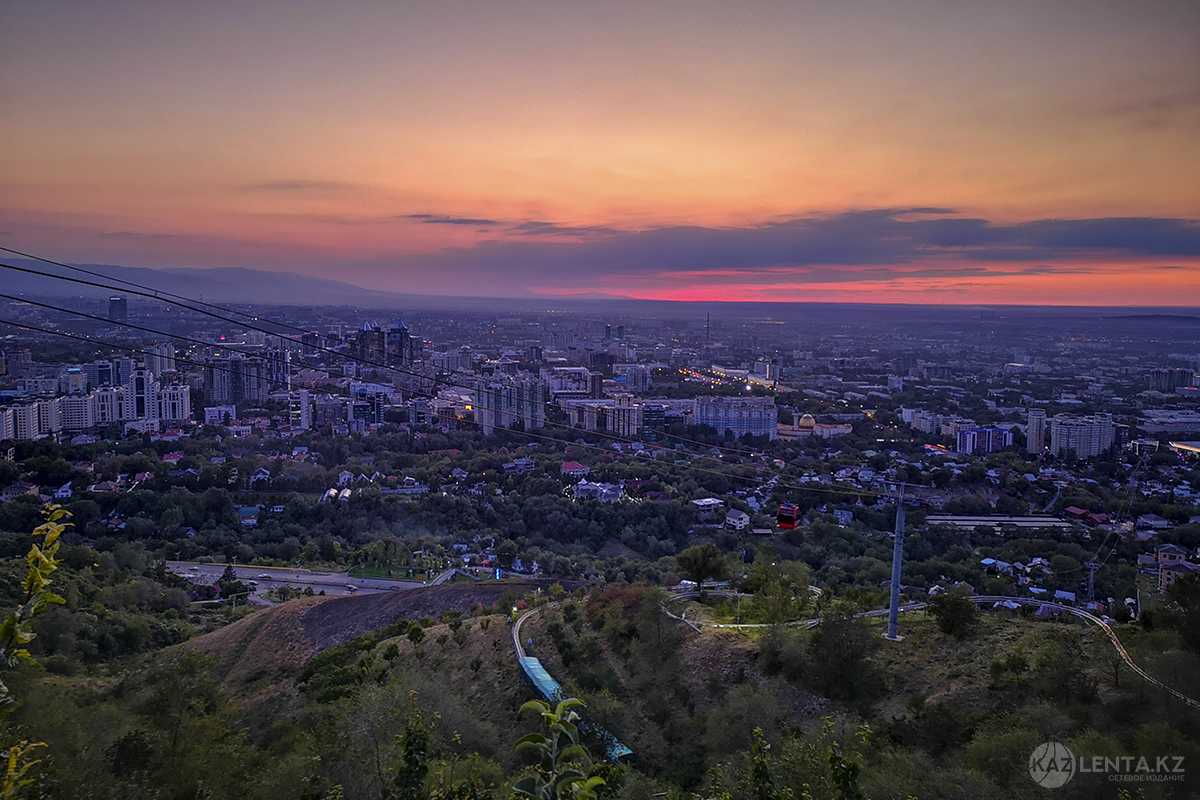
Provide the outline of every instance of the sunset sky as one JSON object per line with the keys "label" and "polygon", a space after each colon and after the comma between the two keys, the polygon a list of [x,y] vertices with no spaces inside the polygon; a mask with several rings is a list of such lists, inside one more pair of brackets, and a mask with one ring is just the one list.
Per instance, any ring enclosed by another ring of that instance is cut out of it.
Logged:
{"label": "sunset sky", "polygon": [[317,275],[395,291],[466,295],[885,302],[1200,305],[1200,2],[700,2],[144,2],[63,3],[41,0],[0,9],[0,89],[4,110],[0,156],[0,244],[81,262],[163,267],[247,267]]}

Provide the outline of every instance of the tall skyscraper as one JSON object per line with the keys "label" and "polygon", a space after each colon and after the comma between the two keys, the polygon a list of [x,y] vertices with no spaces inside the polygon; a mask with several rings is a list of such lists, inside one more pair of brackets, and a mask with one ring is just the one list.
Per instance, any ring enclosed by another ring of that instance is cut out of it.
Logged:
{"label": "tall skyscraper", "polygon": [[540,380],[531,376],[516,377],[508,377],[476,381],[476,419],[484,436],[491,435],[498,428],[511,428],[520,420],[525,431],[545,427],[545,384]]}
{"label": "tall skyscraper", "polygon": [[161,377],[166,371],[172,371],[176,369],[176,361],[174,344],[169,343],[162,343],[145,347],[144,364],[153,374],[156,378]]}
{"label": "tall skyscraper", "polygon": [[157,419],[159,413],[158,386],[153,373],[143,367],[138,367],[133,370],[125,386],[124,406],[124,418],[128,420]]}
{"label": "tall skyscraper", "polygon": [[1040,456],[1045,447],[1046,431],[1046,413],[1043,409],[1031,408],[1028,413],[1028,418],[1026,432],[1026,453]]}
{"label": "tall skyscraper", "polygon": [[109,297],[109,302],[108,317],[110,321],[123,324],[128,320],[127,306],[127,299],[123,296],[115,295]]}
{"label": "tall skyscraper", "polygon": [[386,333],[386,343],[387,365],[392,366],[398,366],[402,367],[411,365],[415,359],[415,347],[413,338],[408,328],[403,321],[397,319]]}
{"label": "tall skyscraper", "polygon": [[361,365],[365,367],[377,366],[384,363],[387,353],[387,334],[380,326],[370,323],[364,323],[354,339],[352,354],[355,358],[368,363]]}
{"label": "tall skyscraper", "polygon": [[113,362],[106,360],[97,360],[83,365],[84,372],[87,377],[88,388],[92,389],[104,386],[109,386],[114,385],[114,371]]}
{"label": "tall skyscraper", "polygon": [[222,358],[214,360],[206,365],[204,371],[204,394],[206,403],[216,405],[234,403],[232,359]]}
{"label": "tall skyscraper", "polygon": [[123,385],[127,384],[135,365],[134,361],[131,357],[121,356],[112,360],[112,373],[111,377],[113,385]]}
{"label": "tall skyscraper", "polygon": [[312,407],[308,390],[302,389],[289,393],[289,419],[290,425],[293,429],[306,430],[311,428],[313,423],[312,412]]}

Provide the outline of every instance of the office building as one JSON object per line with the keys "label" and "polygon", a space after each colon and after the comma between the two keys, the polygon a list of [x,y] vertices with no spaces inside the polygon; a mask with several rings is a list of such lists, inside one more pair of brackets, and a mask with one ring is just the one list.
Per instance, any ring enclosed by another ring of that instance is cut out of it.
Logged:
{"label": "office building", "polygon": [[111,360],[112,368],[112,385],[118,385],[123,386],[127,383],[136,365],[133,359],[129,357],[122,356]]}
{"label": "office building", "polygon": [[115,323],[124,324],[128,321],[127,300],[124,296],[115,295],[109,297],[108,316],[109,320]]}
{"label": "office building", "polygon": [[1026,450],[1027,454],[1040,455],[1043,451],[1046,444],[1047,420],[1045,409],[1029,408],[1026,431]]}
{"label": "office building", "polygon": [[712,427],[720,436],[731,436],[736,439],[746,436],[763,436],[773,440],[777,437],[778,411],[773,399],[752,397],[700,397],[695,399],[692,424]]}
{"label": "office building", "polygon": [[1114,443],[1115,430],[1111,414],[1098,414],[1087,416],[1079,416],[1059,413],[1050,419],[1050,450],[1053,455],[1084,459],[1097,457],[1109,451]]}
{"label": "office building", "polygon": [[641,364],[615,364],[613,370],[619,381],[624,383],[626,389],[631,392],[642,393],[649,391],[652,381],[652,366]]}
{"label": "office building", "polygon": [[114,385],[114,373],[113,362],[106,360],[98,360],[85,364],[82,368],[86,376],[88,388],[93,389],[103,386],[109,386]]}
{"label": "office building", "polygon": [[386,355],[386,362],[389,366],[406,367],[411,365],[416,357],[416,350],[414,340],[407,326],[400,320],[396,320],[386,333],[385,345]]}
{"label": "office building", "polygon": [[351,350],[352,355],[360,361],[367,362],[362,367],[379,366],[384,364],[387,356],[387,334],[379,325],[372,323],[364,323],[354,338]]}
{"label": "office building", "polygon": [[77,395],[86,393],[88,386],[88,378],[86,373],[82,367],[69,367],[61,373],[59,380],[59,392],[63,394],[72,395]]}

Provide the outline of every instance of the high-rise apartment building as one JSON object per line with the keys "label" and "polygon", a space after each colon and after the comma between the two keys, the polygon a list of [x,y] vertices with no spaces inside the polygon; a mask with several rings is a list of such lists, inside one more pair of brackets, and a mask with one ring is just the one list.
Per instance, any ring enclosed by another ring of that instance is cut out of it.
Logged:
{"label": "high-rise apartment building", "polygon": [[475,409],[477,421],[483,434],[490,435],[498,428],[512,428],[520,420],[525,431],[545,427],[545,384],[540,380],[531,376],[505,377],[476,381],[476,400]]}
{"label": "high-rise apartment building", "polygon": [[90,393],[83,395],[69,395],[60,399],[60,409],[63,430],[76,431],[88,430],[97,426],[96,417],[96,397]]}
{"label": "high-rise apartment building", "polygon": [[190,387],[185,384],[172,384],[159,387],[158,391],[159,413],[159,419],[168,423],[183,423],[192,421],[191,396]]}
{"label": "high-rise apartment building", "polygon": [[1050,419],[1050,451],[1056,456],[1066,456],[1084,459],[1097,457],[1109,451],[1114,444],[1115,428],[1111,414],[1099,414],[1084,416],[1058,414]]}
{"label": "high-rise apartment building", "polygon": [[41,428],[39,420],[39,401],[12,406],[13,422],[13,438],[20,440],[31,440],[41,438],[45,435]]}
{"label": "high-rise apartment building", "polygon": [[176,358],[174,345],[170,343],[161,343],[155,345],[151,345],[145,348],[144,359],[144,366],[151,371],[157,379],[165,373],[176,369]]}
{"label": "high-rise apartment building", "polygon": [[1043,451],[1046,444],[1047,420],[1046,413],[1044,409],[1030,408],[1028,414],[1026,433],[1026,450],[1027,454],[1040,455]]}
{"label": "high-rise apartment building", "polygon": [[95,399],[95,419],[97,425],[106,425],[123,421],[125,409],[125,386],[109,386],[97,389],[92,394]]}
{"label": "high-rise apartment building", "polygon": [[159,412],[158,385],[152,372],[143,367],[136,367],[125,384],[123,419],[128,420],[157,419]]}
{"label": "high-rise apartment building", "polygon": [[308,391],[302,389],[289,393],[289,419],[290,425],[293,429],[306,430],[312,428],[313,420],[311,403]]}
{"label": "high-rise apartment building", "polygon": [[965,454],[984,455],[1000,451],[1012,444],[1012,435],[1009,429],[990,426],[978,426],[974,427],[963,427],[957,431],[956,442],[956,451]]}
{"label": "high-rise apartment building", "polygon": [[1162,368],[1152,370],[1149,374],[1149,387],[1153,390],[1165,393],[1171,393],[1180,388],[1193,386],[1195,381],[1195,374],[1191,369],[1183,368]]}
{"label": "high-rise apartment building", "polygon": [[736,439],[746,435],[766,437],[773,440],[777,437],[778,411],[773,398],[745,397],[700,397],[695,399],[692,424],[712,427],[722,436],[730,435]]}

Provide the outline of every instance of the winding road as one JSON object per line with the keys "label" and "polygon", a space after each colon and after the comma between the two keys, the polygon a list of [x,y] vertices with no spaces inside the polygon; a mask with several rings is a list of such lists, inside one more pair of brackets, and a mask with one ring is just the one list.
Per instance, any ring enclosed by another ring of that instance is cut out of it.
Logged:
{"label": "winding road", "polygon": [[[969,599],[980,605],[1008,602],[1034,607],[1047,607],[1078,618],[1099,627],[1107,637],[1122,660],[1129,669],[1149,684],[1163,690],[1175,699],[1195,710],[1200,710],[1199,701],[1173,688],[1148,673],[1134,661],[1111,626],[1100,617],[1085,610],[1057,603],[1031,598],[989,595],[972,595]],[[698,630],[700,626],[721,629],[750,629],[771,627],[765,623],[716,623],[685,619],[684,615],[674,613],[664,605],[662,609],[666,615]],[[785,622],[782,625],[810,629],[819,624],[821,617]],[[926,609],[930,604],[924,601],[907,603],[900,606],[900,611],[906,612]],[[888,614],[887,608],[857,613],[856,618],[882,617]],[[672,596],[671,600],[691,599],[699,596],[700,592],[684,592]],[[725,590],[710,590],[705,594],[720,596],[739,596],[736,592]]]}

